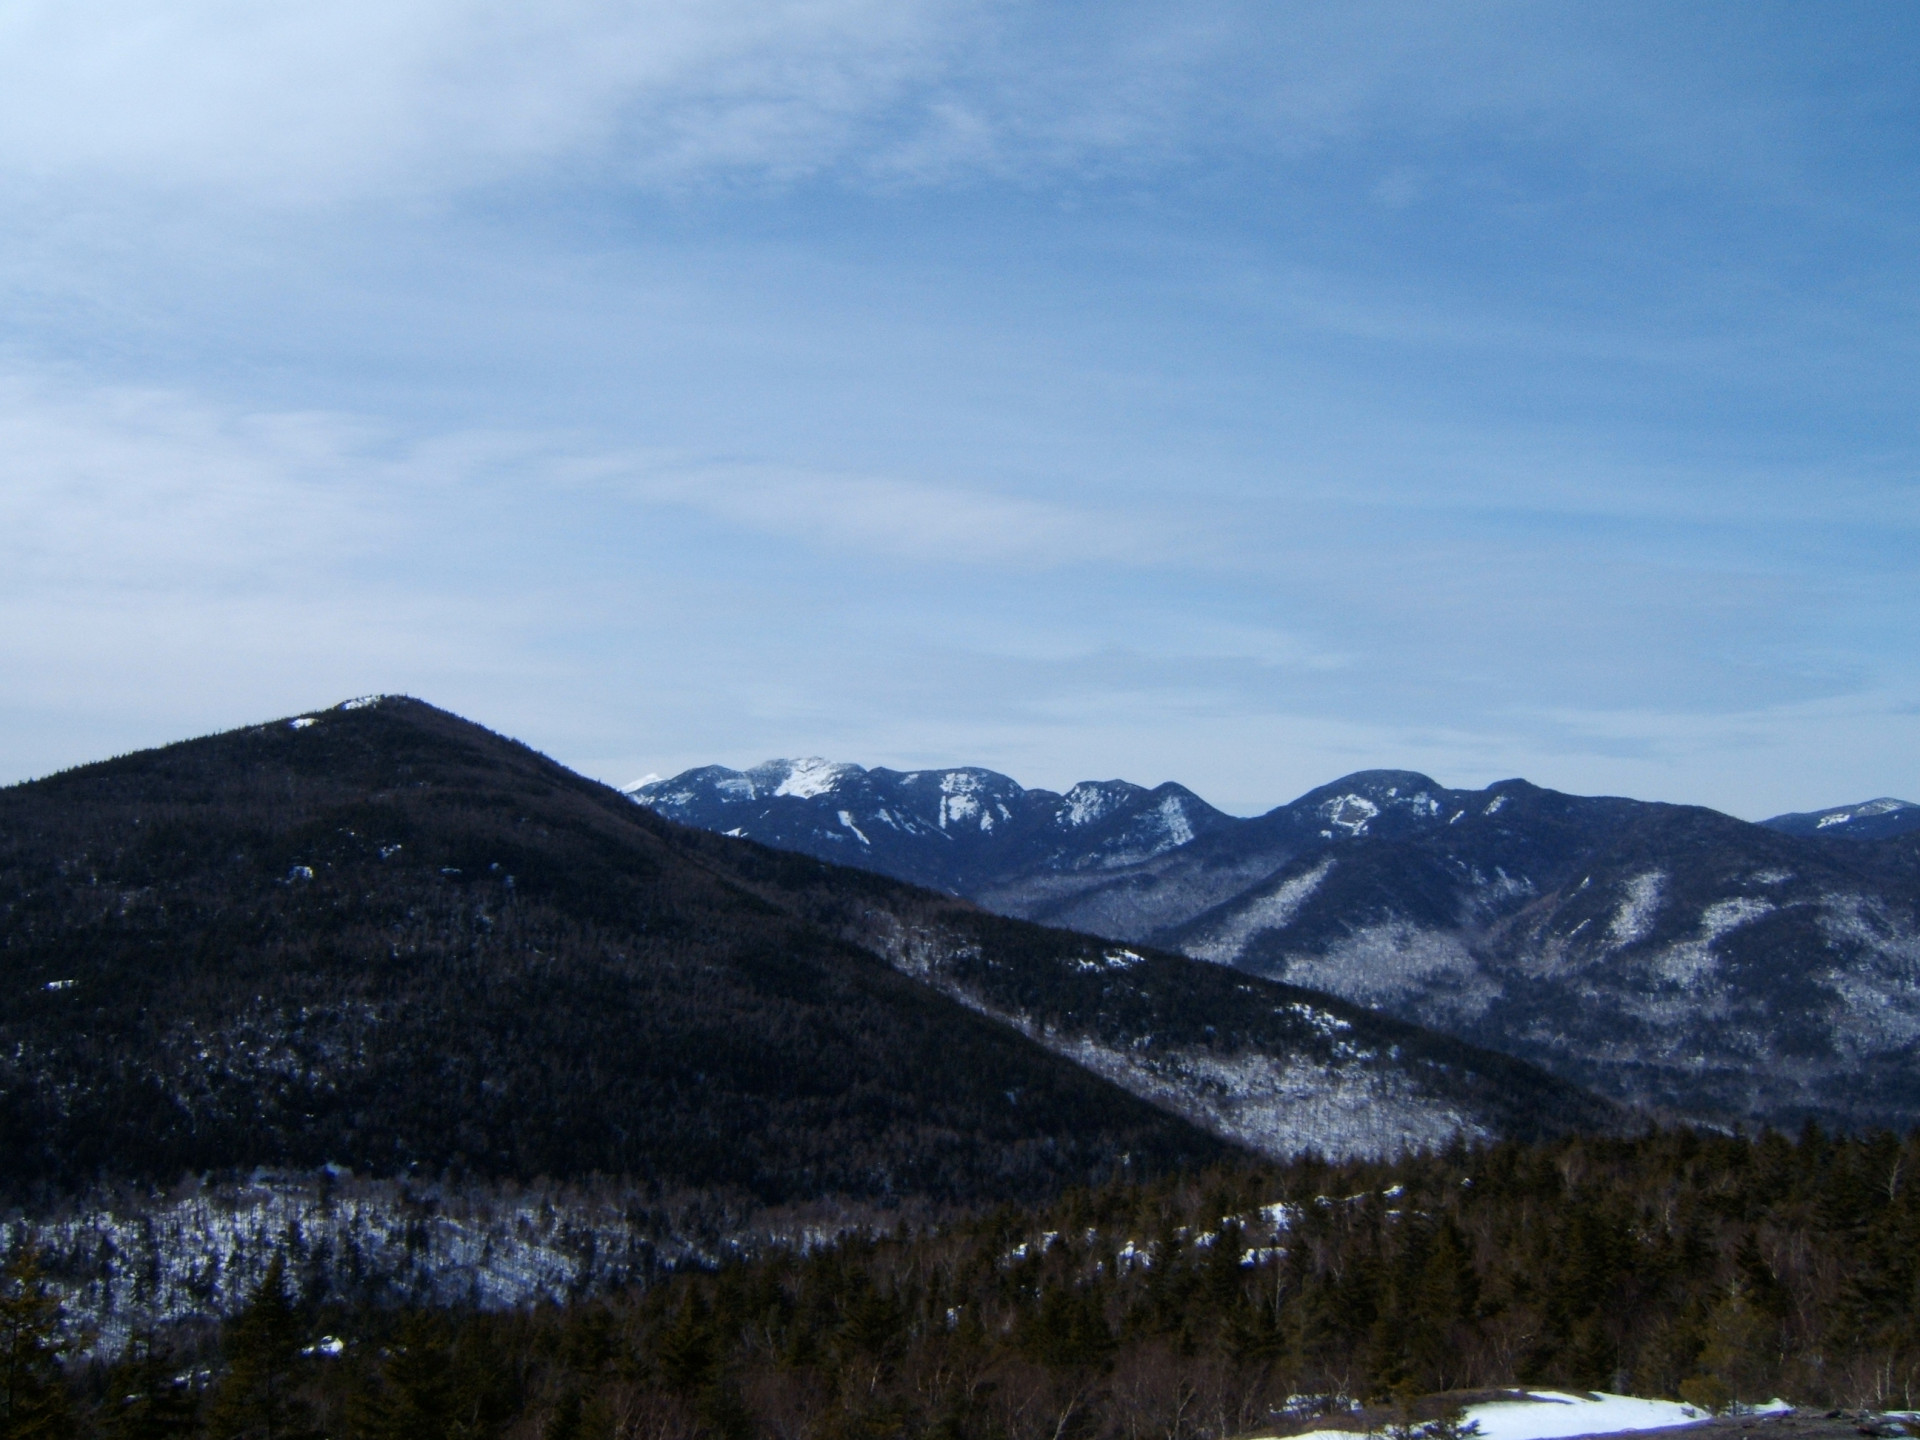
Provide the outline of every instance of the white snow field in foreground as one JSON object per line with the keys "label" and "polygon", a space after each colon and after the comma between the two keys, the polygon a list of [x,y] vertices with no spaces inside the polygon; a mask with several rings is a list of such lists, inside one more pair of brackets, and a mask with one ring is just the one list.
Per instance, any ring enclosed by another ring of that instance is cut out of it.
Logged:
{"label": "white snow field in foreground", "polygon": [[[1465,1421],[1477,1422],[1482,1440],[1565,1440],[1570,1437],[1668,1429],[1701,1423],[1711,1417],[1706,1412],[1681,1402],[1598,1393],[1586,1394],[1542,1390],[1525,1392],[1514,1399],[1486,1402],[1466,1408]],[[1295,1440],[1353,1440],[1353,1431],[1325,1430],[1291,1438]],[[1777,1400],[1747,1413],[1776,1413],[1792,1408]]]}
{"label": "white snow field in foreground", "polygon": [[[1486,1440],[1560,1440],[1565,1437],[1663,1429],[1694,1424],[1711,1418],[1706,1412],[1681,1402],[1598,1393],[1590,1395],[1555,1391],[1528,1391],[1525,1399],[1484,1403],[1467,1409],[1467,1420],[1477,1421]],[[1771,1413],[1791,1408],[1777,1400],[1752,1412]]]}

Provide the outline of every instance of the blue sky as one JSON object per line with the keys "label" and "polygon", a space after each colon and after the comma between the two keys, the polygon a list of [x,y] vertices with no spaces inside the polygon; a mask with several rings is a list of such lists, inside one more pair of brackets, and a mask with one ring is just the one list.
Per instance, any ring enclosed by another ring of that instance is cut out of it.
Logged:
{"label": "blue sky", "polygon": [[1564,789],[1696,801],[1750,816],[1920,790],[1913,742],[1919,709],[1920,13],[1905,5],[1075,5],[857,0],[541,5],[345,0],[323,7],[212,0],[12,0],[0,28],[0,780],[377,691],[408,691],[469,715],[605,779],[810,752],[872,764],[982,763],[1055,788],[1083,778],[1181,779],[1229,810],[1262,810],[1348,769],[1402,765],[1463,785],[1518,774]]}

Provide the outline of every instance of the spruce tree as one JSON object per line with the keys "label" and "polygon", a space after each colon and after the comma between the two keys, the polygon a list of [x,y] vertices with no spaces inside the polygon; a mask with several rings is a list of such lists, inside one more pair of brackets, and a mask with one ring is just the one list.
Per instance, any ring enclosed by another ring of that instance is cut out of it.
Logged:
{"label": "spruce tree", "polygon": [[354,1430],[366,1440],[442,1440],[453,1433],[455,1416],[455,1386],[445,1328],[437,1317],[415,1313],[407,1315],[382,1373],[380,1390],[364,1407]]}
{"label": "spruce tree", "polygon": [[228,1325],[222,1340],[228,1370],[215,1397],[209,1424],[213,1440],[298,1440],[309,1432],[301,1425],[302,1411],[292,1392],[301,1339],[300,1320],[286,1286],[284,1257],[277,1254],[245,1307]]}
{"label": "spruce tree", "polygon": [[174,1356],[148,1332],[135,1336],[122,1360],[109,1372],[102,1427],[106,1440],[169,1440],[194,1434],[197,1425],[195,1396],[186,1381],[175,1378]]}
{"label": "spruce tree", "polygon": [[0,1440],[62,1440],[75,1432],[60,1360],[71,1347],[60,1303],[47,1284],[36,1251],[23,1247],[16,1251],[0,1274]]}

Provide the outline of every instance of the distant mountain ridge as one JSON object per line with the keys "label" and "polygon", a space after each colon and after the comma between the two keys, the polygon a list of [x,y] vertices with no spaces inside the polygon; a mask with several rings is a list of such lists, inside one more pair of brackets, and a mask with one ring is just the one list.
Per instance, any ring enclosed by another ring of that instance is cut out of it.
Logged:
{"label": "distant mountain ridge", "polygon": [[1882,796],[1874,800],[1812,812],[1783,814],[1760,822],[1764,826],[1790,835],[1857,840],[1883,839],[1920,830],[1920,804]]}
{"label": "distant mountain ridge", "polygon": [[[1149,843],[1108,845],[1059,819],[1059,798],[979,770],[914,772],[916,780],[963,774],[985,794],[1035,795],[1048,845],[938,841],[939,884],[1001,913],[1156,946],[1319,989],[1526,1059],[1627,1102],[1791,1125],[1808,1116],[1847,1126],[1920,1124],[1920,833],[1920,808],[1889,800],[1752,824],[1700,808],[1557,793],[1512,779],[1475,791],[1453,790],[1411,771],[1360,771],[1250,820],[1210,810],[1188,836],[1153,823],[1152,793],[1116,782],[1092,788],[1119,798],[1107,823],[1137,829]],[[671,799],[678,817],[709,826],[724,815],[738,833],[885,871],[908,864],[891,831],[865,831],[866,843],[827,839],[854,785],[884,803],[894,772],[810,766],[815,792],[768,803],[769,826],[744,799],[721,805],[694,772],[635,792],[642,804]]]}
{"label": "distant mountain ridge", "polygon": [[662,816],[683,823],[889,874],[914,883],[961,893],[978,886],[982,877],[1046,870],[1108,869],[1140,863],[1235,822],[1175,783],[1150,789],[1124,781],[1082,782],[1064,794],[1021,786],[1005,775],[972,766],[903,772],[813,759],[771,761],[743,772],[715,765],[627,787],[625,793]]}

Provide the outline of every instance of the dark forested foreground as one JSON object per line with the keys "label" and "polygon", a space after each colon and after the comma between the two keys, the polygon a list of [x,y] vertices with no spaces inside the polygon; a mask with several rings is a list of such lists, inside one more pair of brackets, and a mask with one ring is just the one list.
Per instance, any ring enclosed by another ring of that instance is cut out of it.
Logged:
{"label": "dark forested foreground", "polygon": [[1296,1396],[1371,1398],[1519,1383],[1675,1395],[1705,1404],[1783,1396],[1805,1404],[1910,1408],[1920,1399],[1920,1136],[1831,1139],[1809,1130],[1800,1140],[1709,1137],[1685,1132],[1480,1148],[1372,1164],[1303,1161],[1075,1192],[1043,1208],[985,1212],[915,1234],[857,1238],[803,1255],[783,1251],[575,1305],[496,1313],[347,1309],[302,1301],[294,1267],[275,1274],[219,1336],[180,1333],[137,1345],[114,1369],[71,1363],[64,1422],[58,1389],[36,1392],[34,1374],[53,1375],[49,1315],[36,1312],[18,1257],[5,1314],[14,1376],[9,1434],[439,1436],[1227,1436],[1302,1423]]}

